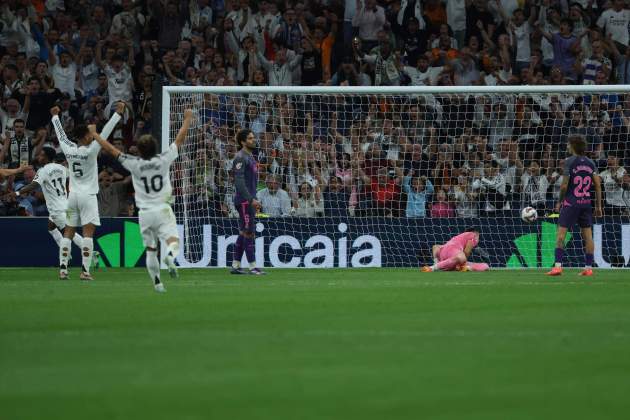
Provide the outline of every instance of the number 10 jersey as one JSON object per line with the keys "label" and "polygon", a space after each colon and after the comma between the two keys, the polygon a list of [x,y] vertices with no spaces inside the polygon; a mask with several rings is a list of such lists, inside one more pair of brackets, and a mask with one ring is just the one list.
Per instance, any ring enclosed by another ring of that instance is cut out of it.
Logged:
{"label": "number 10 jersey", "polygon": [[131,173],[134,188],[136,205],[139,210],[148,210],[156,209],[161,206],[169,205],[172,201],[172,188],[170,180],[170,167],[173,162],[178,156],[178,150],[176,144],[172,143],[166,151],[147,160],[126,154],[119,155],[119,162]]}

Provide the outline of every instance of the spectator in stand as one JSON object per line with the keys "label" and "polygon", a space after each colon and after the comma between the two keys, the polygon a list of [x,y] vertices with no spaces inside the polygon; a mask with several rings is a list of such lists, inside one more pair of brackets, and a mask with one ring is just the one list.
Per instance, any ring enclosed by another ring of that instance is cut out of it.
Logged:
{"label": "spectator in stand", "polygon": [[6,162],[16,168],[30,164],[34,157],[38,155],[44,143],[44,138],[40,132],[37,138],[33,140],[29,136],[25,134],[25,121],[21,119],[16,119],[13,124],[13,135],[10,137],[4,137],[3,146],[0,152],[0,164]]}
{"label": "spectator in stand", "polygon": [[324,214],[327,217],[346,217],[349,215],[350,203],[350,194],[347,192],[341,179],[336,176],[332,176],[329,181],[328,188],[323,192]]}
{"label": "spectator in stand", "polygon": [[630,24],[630,11],[626,7],[626,2],[623,0],[612,0],[613,7],[605,10],[597,20],[597,26],[598,26],[605,31],[605,35],[610,37],[614,42],[618,44],[619,48],[624,48],[629,46],[629,37],[628,28]]}
{"label": "spectator in stand", "polygon": [[602,71],[606,74],[610,74],[612,67],[612,63],[604,54],[604,45],[603,41],[597,40],[592,43],[592,55],[588,58],[583,58],[580,60],[576,60],[575,67],[576,65],[576,73],[582,76],[582,83],[586,85],[589,84],[595,84],[597,72]]}
{"label": "spectator in stand", "polygon": [[377,5],[376,0],[356,0],[356,13],[353,18],[352,23],[353,27],[359,28],[358,29],[359,38],[363,41],[363,52],[367,52],[369,51],[378,44],[378,40],[377,33],[382,30],[386,22],[385,12],[383,8]]}
{"label": "spectator in stand", "polygon": [[324,215],[324,203],[320,187],[317,184],[314,188],[309,182],[304,182],[300,185],[298,194],[297,205],[294,214],[298,217],[320,217]]}
{"label": "spectator in stand", "polygon": [[370,79],[368,75],[358,70],[351,56],[347,56],[342,59],[342,61],[337,72],[335,72],[328,84],[334,86],[365,86],[370,85]]}
{"label": "spectator in stand", "polygon": [[458,177],[457,184],[452,188],[451,197],[452,200],[455,204],[455,209],[457,217],[468,218],[474,218],[478,217],[478,195],[472,188],[469,179],[468,170],[462,172]]}
{"label": "spectator in stand", "polygon": [[522,192],[521,196],[522,200],[521,207],[525,207],[530,206],[538,210],[539,214],[545,214],[546,210],[550,208],[548,200],[549,181],[546,175],[541,172],[541,168],[539,162],[533,161],[522,175],[521,180]]}
{"label": "spectator in stand", "polygon": [[5,109],[0,108],[0,128],[1,136],[6,138],[10,138],[14,136],[14,131],[13,126],[16,119],[20,119],[25,120],[25,114],[21,110],[20,104],[17,99],[10,98],[6,102]]}
{"label": "spectator in stand", "polygon": [[291,215],[291,200],[288,193],[280,187],[280,178],[276,175],[268,175],[266,178],[266,187],[258,192],[257,196],[262,206],[262,212],[272,217],[287,216]]}
{"label": "spectator in stand", "polygon": [[276,52],[274,60],[269,60],[259,51],[257,51],[257,58],[263,68],[267,71],[269,83],[270,86],[289,86],[293,85],[292,73],[300,64],[302,56],[298,54],[296,55],[294,52],[283,47],[279,47],[281,48]]}
{"label": "spectator in stand", "polygon": [[382,167],[376,171],[376,176],[370,177],[364,174],[366,173],[361,171],[362,179],[371,198],[368,209],[369,213],[373,216],[379,216],[392,217],[397,216],[400,209],[400,197],[401,171],[397,170],[390,170],[386,167]]}
{"label": "spectator in stand", "polygon": [[614,216],[619,215],[630,215],[630,179],[627,172],[624,167],[619,165],[619,158],[614,154],[609,154],[607,162],[607,169],[600,174],[604,186],[605,196],[605,205],[604,207],[606,215]]}
{"label": "spectator in stand", "polygon": [[426,217],[426,206],[428,199],[433,193],[434,190],[433,185],[429,179],[425,176],[405,176],[403,180],[403,191],[407,194],[406,213],[407,218]]}
{"label": "spectator in stand", "polygon": [[575,65],[576,57],[580,48],[581,38],[587,35],[587,31],[583,32],[579,38],[572,34],[573,25],[570,19],[561,19],[559,32],[553,34],[546,32],[539,27],[539,31],[547,40],[553,44],[553,50],[554,57],[553,64],[558,67],[568,81],[575,82],[577,78],[575,71]]}
{"label": "spectator in stand", "polygon": [[127,200],[126,200],[128,188],[131,181],[131,175],[121,180],[116,181],[113,175],[113,171],[109,168],[100,172],[99,177],[99,191],[97,197],[100,217],[117,217],[123,214],[127,206]]}
{"label": "spectator in stand", "polygon": [[418,63],[418,59],[426,53],[428,45],[428,33],[424,30],[420,30],[420,24],[418,19],[412,16],[407,21],[406,27],[402,33],[402,41],[403,51],[406,57],[406,62],[411,65]]}
{"label": "spectator in stand", "polygon": [[436,194],[435,200],[431,206],[431,218],[451,218],[456,216],[455,210],[452,205],[448,200],[448,195],[443,189],[439,189]]}

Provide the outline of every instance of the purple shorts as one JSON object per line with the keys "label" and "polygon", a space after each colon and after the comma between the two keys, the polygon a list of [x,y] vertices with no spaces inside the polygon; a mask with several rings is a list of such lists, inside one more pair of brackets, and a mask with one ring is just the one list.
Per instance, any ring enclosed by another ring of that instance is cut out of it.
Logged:
{"label": "purple shorts", "polygon": [[255,220],[256,210],[246,201],[238,203],[236,201],[235,206],[239,214],[239,230],[243,232],[250,233],[255,233]]}
{"label": "purple shorts", "polygon": [[593,223],[593,209],[589,207],[563,206],[560,213],[558,224],[560,226],[569,229],[577,223],[580,228],[585,228],[592,227]]}

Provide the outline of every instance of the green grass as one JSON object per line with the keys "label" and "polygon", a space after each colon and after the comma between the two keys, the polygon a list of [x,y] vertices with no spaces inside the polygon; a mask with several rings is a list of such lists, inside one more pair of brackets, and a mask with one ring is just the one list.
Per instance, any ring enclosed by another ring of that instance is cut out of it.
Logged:
{"label": "green grass", "polygon": [[534,271],[499,271],[487,273],[420,273],[415,270],[276,270],[266,277],[230,277],[225,271],[207,270],[183,271],[180,280],[167,282],[168,294],[154,294],[144,269],[98,271],[94,283],[79,283],[76,270],[69,282],[56,281],[54,269],[0,270],[0,419],[267,419],[566,419],[627,418],[630,403],[630,277],[628,271],[598,271],[592,280],[582,280],[571,271],[559,279],[549,279]]}

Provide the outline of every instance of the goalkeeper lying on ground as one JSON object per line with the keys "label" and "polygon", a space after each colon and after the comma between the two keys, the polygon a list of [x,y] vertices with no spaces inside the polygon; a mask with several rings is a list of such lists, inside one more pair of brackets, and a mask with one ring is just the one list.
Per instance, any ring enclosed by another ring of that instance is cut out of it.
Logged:
{"label": "goalkeeper lying on ground", "polygon": [[424,272],[441,271],[486,271],[490,269],[488,263],[479,263],[467,262],[474,248],[477,247],[479,240],[479,230],[476,228],[468,228],[465,232],[450,239],[446,244],[440,245],[434,245],[432,248],[432,254],[435,262],[433,266],[425,266],[420,270]]}

